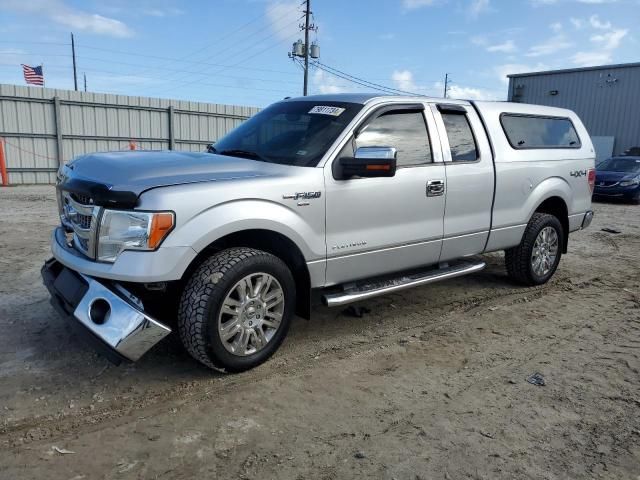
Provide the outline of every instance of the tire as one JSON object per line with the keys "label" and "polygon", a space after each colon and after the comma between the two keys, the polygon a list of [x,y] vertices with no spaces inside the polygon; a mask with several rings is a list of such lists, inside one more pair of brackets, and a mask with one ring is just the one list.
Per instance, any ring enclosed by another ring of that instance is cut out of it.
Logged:
{"label": "tire", "polygon": [[[550,214],[534,213],[526,228],[519,246],[505,250],[505,263],[509,277],[521,284],[532,286],[544,284],[552,277],[556,270],[561,258],[564,245],[564,235],[562,225],[558,218]],[[550,231],[555,232],[555,254],[551,262],[550,257],[545,257],[545,251],[553,252],[553,248],[544,246],[549,242],[542,242],[543,252],[535,257],[543,259],[542,263],[535,263],[534,256],[534,248],[536,248],[536,241],[544,230],[551,238]]]}
{"label": "tire", "polygon": [[[240,372],[255,367],[264,362],[279,348],[287,333],[295,308],[295,284],[291,272],[282,260],[264,251],[243,247],[224,250],[210,257],[195,270],[187,282],[182,294],[178,314],[178,331],[182,342],[189,354],[207,367],[228,372]],[[237,330],[236,335],[227,336]]]}

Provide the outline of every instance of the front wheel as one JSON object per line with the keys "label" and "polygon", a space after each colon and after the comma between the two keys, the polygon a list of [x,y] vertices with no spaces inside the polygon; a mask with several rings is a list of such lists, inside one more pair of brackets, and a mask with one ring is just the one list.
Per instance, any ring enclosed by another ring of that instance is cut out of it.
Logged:
{"label": "front wheel", "polygon": [[508,275],[513,279],[520,283],[531,286],[544,284],[553,276],[560,261],[563,249],[563,228],[557,217],[549,214],[535,213],[532,217],[526,228],[520,245],[505,251],[505,259]]}
{"label": "front wheel", "polygon": [[252,368],[266,361],[278,348],[286,336],[295,306],[295,285],[291,272],[282,260],[266,252],[249,248],[232,248],[218,253],[207,259],[192,275],[183,292],[178,313],[178,330],[183,344],[193,357],[208,367],[234,373]]}

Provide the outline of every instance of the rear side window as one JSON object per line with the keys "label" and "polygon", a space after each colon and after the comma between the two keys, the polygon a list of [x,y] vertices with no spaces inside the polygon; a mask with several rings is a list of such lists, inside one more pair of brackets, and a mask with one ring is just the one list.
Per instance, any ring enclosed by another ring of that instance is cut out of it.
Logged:
{"label": "rear side window", "polygon": [[472,130],[466,115],[458,113],[442,113],[441,115],[445,126],[450,147],[452,160],[454,162],[472,162],[478,159],[477,147],[475,141]]}
{"label": "rear side window", "polygon": [[516,149],[561,148],[580,148],[581,143],[573,124],[569,118],[524,115],[508,114],[502,114],[500,120],[506,135],[512,147]]}
{"label": "rear side window", "polygon": [[431,149],[426,125],[422,111],[392,111],[377,118],[370,122],[358,136],[356,140],[356,147],[371,146],[380,146],[395,147],[397,151],[397,166],[402,167],[424,165],[432,162]]}

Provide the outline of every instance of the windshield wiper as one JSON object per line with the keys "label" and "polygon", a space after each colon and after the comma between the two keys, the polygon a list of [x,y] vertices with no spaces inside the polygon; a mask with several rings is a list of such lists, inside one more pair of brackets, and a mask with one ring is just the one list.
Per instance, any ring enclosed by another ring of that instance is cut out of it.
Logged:
{"label": "windshield wiper", "polygon": [[267,161],[257,153],[251,151],[239,149],[231,149],[227,150],[223,150],[217,154],[237,157],[263,161]]}

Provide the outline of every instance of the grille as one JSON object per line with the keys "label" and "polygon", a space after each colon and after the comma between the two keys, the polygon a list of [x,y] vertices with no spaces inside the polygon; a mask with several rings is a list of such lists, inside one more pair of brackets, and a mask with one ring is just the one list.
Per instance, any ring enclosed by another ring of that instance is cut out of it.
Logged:
{"label": "grille", "polygon": [[92,199],[88,196],[63,191],[58,197],[61,221],[66,230],[73,233],[73,246],[85,255],[91,258],[95,258],[95,247],[96,225],[99,208],[93,205]]}
{"label": "grille", "polygon": [[82,215],[78,214],[76,217],[76,221],[75,223],[81,228],[85,230],[91,229],[91,225],[92,217],[87,215]]}
{"label": "grille", "polygon": [[92,198],[86,195],[76,193],[72,193],[71,196],[75,201],[81,204],[86,205],[90,205],[93,203]]}
{"label": "grille", "polygon": [[607,181],[598,181],[596,182],[596,186],[603,187],[611,187],[616,185],[620,182],[613,180],[615,181],[611,181],[605,180]]}

